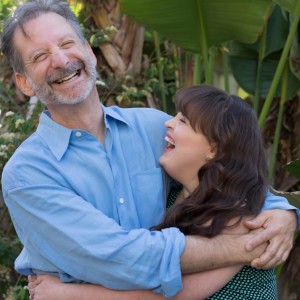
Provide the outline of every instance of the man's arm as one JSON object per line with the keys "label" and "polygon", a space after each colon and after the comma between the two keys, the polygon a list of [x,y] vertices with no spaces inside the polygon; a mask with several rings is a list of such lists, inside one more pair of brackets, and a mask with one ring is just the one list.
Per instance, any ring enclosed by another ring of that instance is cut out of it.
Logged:
{"label": "man's arm", "polygon": [[[141,288],[148,289],[160,287],[156,290],[169,296],[174,294],[181,289],[181,277],[179,261],[185,245],[184,236],[175,228],[166,229],[161,232],[153,232],[143,229],[126,231],[113,220],[91,205],[71,190],[54,183],[47,185],[23,186],[11,189],[5,189],[5,199],[10,211],[17,231],[23,243],[30,254],[31,263],[30,267],[46,272],[60,272],[88,282],[101,284],[110,288],[129,289]],[[211,244],[204,238],[197,237],[192,244],[189,237],[181,263],[184,272],[190,272],[188,268],[197,266],[197,271],[202,271],[210,268],[236,264],[244,264],[258,256],[250,257],[244,249],[246,240],[238,240],[229,242],[229,246],[223,241]],[[243,250],[234,255],[238,244]],[[225,256],[220,245],[227,251]]]}
{"label": "man's arm", "polygon": [[[216,236],[212,238],[207,238],[196,236],[186,236],[186,245],[181,258],[181,269],[183,274],[187,274],[209,270],[227,266],[240,265],[249,265],[252,260],[263,254],[267,246],[267,242],[262,243],[251,251],[246,251],[246,244],[251,238],[259,233],[262,229],[250,231],[246,228],[242,222],[239,225],[223,230],[222,234]],[[204,250],[200,256],[198,251],[203,251]]]}
{"label": "man's arm", "polygon": [[29,263],[33,270],[40,273],[60,273],[79,280],[103,285],[109,288],[128,289],[154,289],[169,296],[179,291],[181,287],[180,256],[185,244],[185,239],[178,229],[173,228],[158,232],[154,232],[144,229],[140,229],[129,231],[125,230],[112,219],[105,215],[72,191],[58,185],[48,186],[37,186],[21,187],[17,189],[9,190],[5,198],[17,231],[30,259]]}
{"label": "man's arm", "polygon": [[[295,209],[291,210],[279,210],[274,209],[261,212],[256,218],[245,221],[244,225],[253,231],[247,235],[220,235],[212,239],[200,240],[196,237],[187,237],[185,249],[181,258],[181,268],[183,273],[197,272],[224,266],[239,264],[251,264],[255,268],[269,269],[274,268],[286,260],[293,245],[294,235],[297,225],[297,219]],[[206,249],[201,258],[201,270],[198,269],[197,257],[194,257],[195,250],[198,246],[202,249]],[[204,245],[200,246],[202,242]]]}
{"label": "man's arm", "polygon": [[[109,288],[128,289],[154,289],[168,296],[173,295],[181,289],[180,257],[185,245],[184,236],[175,228],[164,229],[160,232],[153,232],[143,229],[127,231],[121,227],[112,219],[106,216],[73,192],[58,185],[52,186],[38,186],[22,187],[8,191],[6,196],[6,200],[19,235],[26,248],[30,251],[32,267],[43,272],[54,272],[65,273],[73,277],[84,281],[103,285]],[[244,249],[246,238],[237,239],[226,244],[219,236],[216,241],[198,237],[188,237],[181,265],[184,271],[191,265],[197,267],[197,271],[207,270],[212,266],[216,268],[228,265],[241,264],[251,261],[257,254],[250,257],[245,254],[232,255],[237,247]],[[225,250],[228,245],[227,256],[221,249],[222,244]],[[31,189],[35,189],[34,198]],[[41,266],[41,262],[49,264]]]}

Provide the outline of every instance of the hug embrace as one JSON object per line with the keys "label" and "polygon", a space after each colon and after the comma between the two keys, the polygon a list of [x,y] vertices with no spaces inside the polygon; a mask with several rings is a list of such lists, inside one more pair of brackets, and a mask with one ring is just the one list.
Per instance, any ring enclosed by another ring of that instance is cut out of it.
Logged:
{"label": "hug embrace", "polygon": [[78,20],[65,2],[54,0],[35,0],[21,4],[5,23],[1,39],[1,49],[14,70],[16,83],[23,93],[30,97],[35,95],[48,107],[42,114],[36,131],[18,148],[5,167],[2,176],[3,194],[17,233],[24,247],[15,264],[17,271],[29,277],[30,298],[35,300],[118,299],[185,299],[276,299],[277,295],[274,267],[286,259],[291,248],[299,212],[284,199],[269,193],[266,177],[266,162],[261,135],[255,115],[246,102],[217,88],[203,85],[180,89],[176,96],[176,116],[172,117],[160,111],[152,109],[107,107],[101,104],[95,83],[98,75],[96,69],[97,60],[90,46],[83,36]]}

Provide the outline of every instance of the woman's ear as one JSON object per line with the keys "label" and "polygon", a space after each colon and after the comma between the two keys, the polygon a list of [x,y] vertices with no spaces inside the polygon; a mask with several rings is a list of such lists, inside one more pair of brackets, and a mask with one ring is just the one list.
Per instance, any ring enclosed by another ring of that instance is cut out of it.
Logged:
{"label": "woman's ear", "polygon": [[210,149],[208,155],[207,153],[207,157],[209,157],[209,159],[213,159],[215,156],[217,152],[217,147],[216,143],[212,143],[211,145],[210,143]]}
{"label": "woman's ear", "polygon": [[34,96],[35,95],[35,91],[32,88],[32,87],[27,78],[24,74],[18,73],[16,73],[15,76],[16,83],[20,90],[26,95],[30,97]]}

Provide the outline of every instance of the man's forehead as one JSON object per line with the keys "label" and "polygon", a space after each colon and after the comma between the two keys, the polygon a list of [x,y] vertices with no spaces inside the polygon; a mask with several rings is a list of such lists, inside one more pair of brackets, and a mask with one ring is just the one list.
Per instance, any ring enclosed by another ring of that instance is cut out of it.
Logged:
{"label": "man's forehead", "polygon": [[62,34],[67,33],[71,35],[77,35],[74,29],[65,18],[58,14],[51,12],[46,12],[28,20],[22,24],[17,27],[16,33],[21,34],[24,38],[31,39],[36,35],[40,36],[39,35],[47,37],[51,33]]}
{"label": "man's forehead", "polygon": [[58,44],[62,41],[67,38],[72,38],[77,39],[78,37],[75,31],[71,26],[64,18],[59,15],[52,13],[50,13],[40,15],[35,18],[29,20],[21,26],[16,29],[14,36],[14,45],[20,50],[20,54],[22,58],[26,61],[31,59],[32,55],[38,51],[43,50],[47,50],[50,45],[54,43]]}
{"label": "man's forehead", "polygon": [[29,20],[25,23],[19,26],[18,27],[15,32],[14,37],[15,42],[18,44],[18,41],[23,42],[31,42],[37,44],[53,40],[60,40],[66,37],[71,37],[76,38],[77,34],[70,24],[61,16],[57,14],[53,13],[46,13],[38,16]]}

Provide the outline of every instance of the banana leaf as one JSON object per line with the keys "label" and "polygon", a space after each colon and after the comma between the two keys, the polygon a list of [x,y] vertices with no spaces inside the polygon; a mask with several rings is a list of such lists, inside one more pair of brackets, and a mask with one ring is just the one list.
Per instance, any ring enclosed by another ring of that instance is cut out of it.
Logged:
{"label": "banana leaf", "polygon": [[[283,49],[287,39],[289,31],[290,24],[288,19],[286,15],[284,15],[282,10],[280,6],[275,5],[273,9],[272,13],[267,23],[265,30],[267,30],[266,39],[266,47],[264,57],[266,57],[271,54],[278,51]],[[260,47],[261,39],[259,38],[255,43],[247,45],[250,48],[254,50],[258,53]]]}
{"label": "banana leaf", "polygon": [[299,159],[297,160],[296,160],[292,162],[291,162],[284,166],[284,169],[297,178],[300,179],[300,159]]}
{"label": "banana leaf", "polygon": [[[260,92],[260,97],[266,97],[268,93],[282,53],[289,31],[289,21],[284,16],[281,7],[276,4],[268,21],[267,28],[265,57],[262,64],[262,68]],[[260,39],[252,44],[245,44],[235,41],[229,43],[230,59],[232,72],[236,80],[241,87],[250,94],[254,95],[256,86],[257,66],[259,55]],[[292,69],[289,70],[287,88],[287,99],[291,99],[296,95],[300,88],[300,81],[296,76]],[[280,90],[281,84],[280,82],[274,96],[280,96]]]}
{"label": "banana leaf", "polygon": [[[250,94],[255,95],[256,76],[257,76],[256,72],[258,57],[258,52],[247,47],[243,44],[236,42],[232,42],[229,47],[230,51],[230,61],[231,69],[235,79],[238,83],[244,90]],[[264,59],[262,66],[261,82],[260,93],[261,97],[266,97],[268,93],[281,56],[281,50],[271,54]],[[300,88],[300,81],[294,74],[290,69],[289,71],[287,87],[287,99],[292,99],[296,95]],[[281,84],[280,82],[276,91],[275,96],[280,96],[280,88]]]}
{"label": "banana leaf", "polygon": [[159,32],[183,49],[193,52],[202,54],[207,49],[214,45],[218,45],[227,41],[236,40],[246,43],[253,43],[258,37],[261,32],[266,21],[270,14],[272,4],[271,0],[201,0],[120,0],[121,6],[123,11],[134,20],[151,28]]}
{"label": "banana leaf", "polygon": [[279,5],[284,9],[290,13],[292,14],[296,11],[296,7],[297,3],[299,0],[273,0],[273,2]]}

